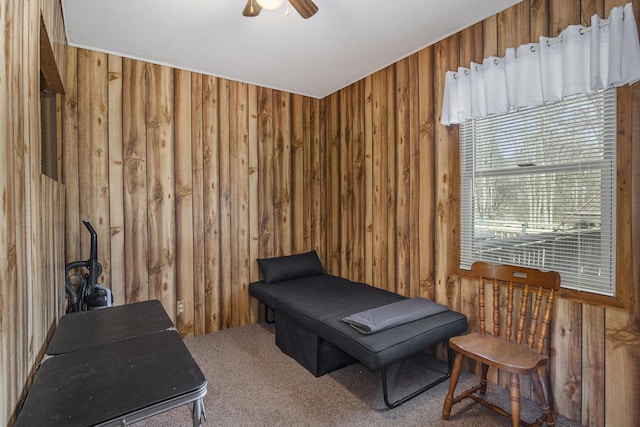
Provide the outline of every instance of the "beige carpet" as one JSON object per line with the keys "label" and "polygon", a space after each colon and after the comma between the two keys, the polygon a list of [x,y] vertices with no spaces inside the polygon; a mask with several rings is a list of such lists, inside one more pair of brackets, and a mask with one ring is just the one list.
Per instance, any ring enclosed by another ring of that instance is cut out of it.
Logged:
{"label": "beige carpet", "polygon": [[[383,402],[380,375],[356,364],[317,378],[279,350],[275,343],[274,328],[270,325],[259,323],[244,326],[194,338],[187,338],[185,342],[207,378],[209,391],[205,397],[206,421],[203,426],[493,426],[510,426],[510,421],[469,400],[454,406],[449,422],[441,420],[442,404],[448,388],[448,380],[395,409],[388,410]],[[390,401],[412,392],[440,373],[432,371],[433,366],[444,371],[446,364],[422,354],[389,368]],[[183,406],[140,422],[138,426],[191,426],[191,407]],[[488,393],[499,405],[508,405],[507,391],[492,386]],[[522,411],[523,419],[531,421],[537,416],[537,407],[530,402],[524,401]],[[459,390],[476,382],[470,374],[463,372],[459,384]],[[579,425],[559,415],[555,426],[570,427]]]}

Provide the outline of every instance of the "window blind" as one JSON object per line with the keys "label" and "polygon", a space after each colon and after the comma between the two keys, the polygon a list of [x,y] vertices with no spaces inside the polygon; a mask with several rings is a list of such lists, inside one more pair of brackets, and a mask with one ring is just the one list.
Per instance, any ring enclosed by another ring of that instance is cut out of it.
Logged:
{"label": "window blind", "polygon": [[467,120],[460,127],[461,183],[461,268],[469,269],[473,262],[481,260],[559,271],[562,278],[562,287],[615,297],[616,117],[616,89],[587,94],[581,95],[552,104],[523,109],[504,115]]}

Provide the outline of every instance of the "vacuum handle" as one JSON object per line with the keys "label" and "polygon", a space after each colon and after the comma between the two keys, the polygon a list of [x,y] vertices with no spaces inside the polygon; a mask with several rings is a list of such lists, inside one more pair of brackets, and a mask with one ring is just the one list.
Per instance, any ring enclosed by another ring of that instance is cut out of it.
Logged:
{"label": "vacuum handle", "polygon": [[87,278],[87,285],[91,288],[96,284],[99,277],[101,273],[102,269],[98,262],[97,243],[97,233],[91,225],[89,221],[90,220],[81,220],[89,232],[91,236],[90,249],[90,256],[87,262],[87,267],[89,271],[89,274]]}

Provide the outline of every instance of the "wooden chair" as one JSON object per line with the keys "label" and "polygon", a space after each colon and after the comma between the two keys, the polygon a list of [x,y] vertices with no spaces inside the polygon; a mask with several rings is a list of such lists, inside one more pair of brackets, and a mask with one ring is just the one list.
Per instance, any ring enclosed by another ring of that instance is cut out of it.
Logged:
{"label": "wooden chair", "polygon": [[[456,353],[448,392],[443,407],[443,419],[448,420],[453,405],[467,398],[471,398],[498,413],[512,419],[512,425],[541,426],[545,421],[549,426],[554,425],[555,421],[540,379],[539,369],[546,366],[548,362],[548,351],[544,351],[547,343],[554,296],[560,286],[560,275],[556,272],[543,272],[536,269],[476,262],[472,268],[473,275],[479,277],[479,292],[478,296],[479,314],[479,331],[449,339],[450,346]],[[482,396],[486,393],[488,370],[490,366],[510,373],[510,404],[511,414],[477,395],[478,390]],[[541,403],[543,414],[531,424],[520,420],[520,375],[530,375],[536,395]],[[465,356],[481,363],[481,376],[479,384],[453,398]],[[485,301],[488,297],[485,293],[485,283],[492,285],[493,302],[492,319],[492,333],[485,331],[486,327]],[[517,290],[523,287],[514,336],[513,330],[514,310],[514,293],[521,294]],[[500,287],[506,285],[507,291],[506,301],[501,296]],[[540,315],[544,294],[546,298],[541,322]],[[504,328],[500,327],[504,321]]]}

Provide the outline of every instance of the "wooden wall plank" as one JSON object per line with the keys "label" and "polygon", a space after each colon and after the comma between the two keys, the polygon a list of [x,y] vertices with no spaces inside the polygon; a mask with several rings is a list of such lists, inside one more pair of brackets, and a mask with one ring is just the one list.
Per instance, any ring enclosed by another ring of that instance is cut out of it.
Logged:
{"label": "wooden wall plank", "polygon": [[191,182],[192,188],[193,254],[194,320],[194,335],[198,336],[205,333],[205,310],[206,306],[205,289],[205,231],[206,227],[205,223],[204,204],[205,197],[204,192],[204,157],[203,136],[204,132],[203,115],[203,75],[191,73],[191,162],[192,178]]}
{"label": "wooden wall plank", "polygon": [[418,125],[419,137],[419,184],[420,188],[419,195],[419,204],[418,245],[420,256],[419,264],[420,272],[419,292],[418,296],[434,300],[435,296],[434,275],[434,264],[435,256],[432,243],[434,239],[434,208],[435,204],[434,183],[435,175],[432,167],[427,167],[432,164],[435,158],[434,132],[435,126],[434,78],[433,74],[434,60],[434,47],[429,47],[418,52],[418,96],[419,121]]}
{"label": "wooden wall plank", "polygon": [[193,209],[194,204],[192,146],[192,80],[190,72],[175,70],[174,79],[175,149],[174,147],[175,163],[175,254],[176,268],[175,273],[177,278],[176,289],[176,298],[177,304],[182,304],[183,310],[182,314],[176,309],[177,328],[182,336],[193,336],[195,328],[194,322],[195,318],[194,310],[195,306],[194,295],[196,283],[195,275],[198,271],[195,267],[194,247],[194,235],[197,231]]}
{"label": "wooden wall plank", "polygon": [[[464,66],[469,66],[470,62],[482,63],[483,56],[485,28],[482,22],[460,32],[460,45],[459,49],[460,61]],[[478,285],[475,281],[471,281],[463,279],[460,285],[460,303],[461,311],[467,314],[469,326],[469,330],[474,331],[479,330],[478,305]],[[480,374],[480,366],[473,361],[466,360],[465,369]]]}
{"label": "wooden wall plank", "polygon": [[[259,237],[259,210],[256,201],[259,200],[259,173],[258,175],[259,163],[258,130],[258,91],[256,86],[252,85],[248,87],[248,169],[249,176],[248,181],[249,233],[247,237],[249,240],[249,255],[248,260],[249,266],[249,281],[254,282],[260,280],[260,274],[256,259],[260,257]],[[252,323],[258,321],[259,309],[259,302],[252,297],[249,302],[251,312],[248,321]]]}
{"label": "wooden wall plank", "polygon": [[[498,49],[498,20],[497,15],[495,15],[486,19],[482,22],[483,30],[483,34],[482,39],[483,43],[482,56],[481,58],[492,56],[498,56],[501,54]],[[449,68],[452,69],[457,69],[457,65],[456,68]],[[466,63],[464,63],[466,67]]]}
{"label": "wooden wall plank", "polygon": [[123,190],[124,186],[123,153],[123,124],[122,97],[123,73],[122,58],[114,55],[109,55],[107,68],[108,74],[108,153],[109,201],[109,221],[110,255],[110,286],[115,304],[122,304],[126,301],[125,280],[126,265],[125,258],[124,209],[124,201]]}
{"label": "wooden wall plank", "polygon": [[[599,307],[584,304],[581,322],[582,341],[581,380],[582,412],[578,418],[585,426],[605,426],[605,336],[606,332],[605,321],[605,310]],[[571,370],[575,372],[577,367]]]}
{"label": "wooden wall plank", "polygon": [[[240,82],[229,81],[228,106],[228,120],[229,134],[227,143],[221,143],[221,160],[226,154],[227,160],[223,162],[228,165],[227,182],[228,187],[225,191],[228,195],[228,238],[223,239],[223,252],[228,253],[227,262],[229,266],[228,276],[225,270],[220,283],[223,293],[223,307],[227,299],[229,303],[228,314],[229,312],[228,324],[223,322],[223,328],[236,326],[238,319],[235,308],[238,302],[238,293],[236,289],[241,285],[242,279],[237,271],[238,266],[239,242],[243,238],[240,234],[243,221],[237,217],[244,215],[240,210],[239,201],[246,189],[242,182],[237,182],[238,176],[238,169],[246,168],[246,160],[244,165],[241,165],[239,145],[243,144],[241,130],[243,118],[245,111],[243,111],[244,106],[239,92]],[[226,298],[223,292],[229,292]],[[224,225],[223,223],[223,236],[225,236]],[[224,183],[224,178],[220,181]]]}
{"label": "wooden wall plank", "polygon": [[373,150],[372,169],[372,183],[373,191],[372,195],[373,227],[372,231],[373,247],[373,266],[372,283],[376,286],[384,288],[388,287],[388,265],[386,252],[388,236],[387,185],[388,168],[385,144],[387,124],[386,77],[387,69],[376,72],[372,77],[372,120],[373,124],[372,137]]}
{"label": "wooden wall plank", "polygon": [[275,256],[292,254],[292,231],[291,184],[291,149],[290,94],[274,90],[273,97],[273,117],[274,159],[275,165],[273,198],[275,224],[280,225],[274,229]]}
{"label": "wooden wall plank", "polygon": [[304,236],[305,238],[305,219],[304,202],[307,191],[306,190],[304,175],[305,143],[303,108],[304,101],[302,96],[298,95],[291,95],[290,125],[291,143],[291,228],[292,232],[291,253],[302,253],[305,249]]}
{"label": "wooden wall plank", "polygon": [[563,29],[572,24],[576,24],[581,22],[580,6],[581,0],[565,0],[563,1],[551,1],[549,4],[549,34],[546,36],[554,37],[558,36]]}
{"label": "wooden wall plank", "polygon": [[[41,201],[40,205],[43,211],[50,213],[46,215],[40,215],[42,243],[40,261],[42,272],[41,277],[49,277],[48,283],[40,288],[43,301],[40,320],[43,334],[39,338],[44,344],[51,337],[57,320],[64,314],[65,295],[64,291],[64,277],[59,273],[64,271],[64,186],[60,183],[41,173],[40,177],[41,183]],[[36,345],[36,362],[44,357],[46,344]],[[50,301],[49,305],[43,302]]]}
{"label": "wooden wall plank", "polygon": [[319,242],[320,234],[318,229],[319,219],[319,203],[318,190],[317,186],[321,184],[318,180],[317,170],[314,171],[314,159],[317,159],[320,137],[320,100],[313,98],[303,98],[303,103],[302,120],[304,124],[303,129],[304,153],[303,164],[304,188],[306,189],[304,200],[304,216],[305,222],[303,242],[305,249],[319,251]]}
{"label": "wooden wall plank", "polygon": [[172,319],[176,323],[175,309],[176,303],[175,274],[175,218],[174,131],[174,93],[173,72],[169,67],[147,64],[147,105],[146,109],[147,131],[146,135],[148,196],[147,207],[149,238],[149,298],[160,300]]}
{"label": "wooden wall plank", "polygon": [[236,130],[232,125],[231,118],[235,116],[235,110],[231,109],[231,104],[234,100],[236,82],[220,79],[218,87],[219,142],[220,158],[220,173],[219,177],[220,183],[220,281],[218,285],[220,289],[220,303],[222,310],[222,329],[230,328],[233,324],[233,314],[232,310],[233,300],[232,277],[233,265],[233,255],[231,251],[231,241],[235,239],[235,230],[232,230],[232,213],[231,199],[235,193],[232,175],[235,166],[232,162],[235,158],[231,159],[233,145],[231,141],[237,137]]}
{"label": "wooden wall plank", "polygon": [[[631,247],[632,258],[630,295],[640,295],[640,247],[640,130],[640,84],[636,83],[632,87],[632,108],[631,129],[632,135],[631,140],[632,152],[631,175],[631,187],[630,194],[632,211],[631,215],[630,234],[632,238]],[[628,360],[637,360],[640,356],[640,309],[637,297],[633,308],[630,313],[629,326],[628,330],[632,339],[626,341],[631,348],[627,354]],[[636,387],[627,392],[637,397],[640,393],[638,385],[626,381],[625,386]],[[633,5],[636,16],[636,22],[640,22],[640,1],[634,0]],[[631,364],[631,371],[628,378],[638,377],[638,364]],[[639,416],[637,406],[632,409],[631,420],[637,420]],[[612,413],[611,418],[616,417]]]}
{"label": "wooden wall plank", "polygon": [[258,204],[259,226],[259,251],[260,257],[271,257],[275,255],[274,234],[275,221],[274,208],[274,196],[273,192],[274,184],[274,149],[273,126],[273,90],[262,88],[258,88],[258,153],[259,195]]}
{"label": "wooden wall plank", "polygon": [[203,82],[203,181],[204,235],[204,248],[205,317],[205,330],[207,334],[221,329],[221,298],[219,284],[221,267],[220,250],[221,237],[220,232],[220,209],[221,199],[219,176],[220,163],[218,107],[219,103],[217,78],[205,76]]}
{"label": "wooden wall plank", "polygon": [[[46,343],[48,330],[54,319],[51,319],[45,297],[48,287],[54,283],[55,279],[45,282],[43,272],[45,266],[42,259],[50,259],[50,255],[44,253],[47,239],[43,237],[41,202],[49,195],[42,188],[40,153],[42,149],[41,127],[39,116],[41,110],[39,100],[40,81],[39,49],[23,49],[23,64],[21,72],[25,82],[24,88],[25,102],[22,111],[24,117],[25,135],[24,159],[25,173],[26,228],[26,240],[27,296],[21,296],[27,315],[28,347],[27,367],[34,366],[42,357]],[[24,14],[28,19],[24,23],[24,43],[28,46],[38,46],[39,41],[40,21],[32,18],[38,15],[40,9],[37,3],[31,2],[24,5]],[[55,213],[47,219],[51,222]]]}
{"label": "wooden wall plank", "polygon": [[[631,202],[632,210],[631,217],[632,255],[632,274],[631,281],[632,285],[631,292],[632,295],[640,295],[640,255],[640,217],[640,110],[640,85],[636,83],[633,86],[632,117],[631,121],[632,125],[632,139],[631,144],[632,148],[631,183],[632,181],[631,193]],[[633,311],[633,318],[632,322],[635,326],[634,332],[636,336],[640,335],[640,309],[638,309],[638,298],[635,298],[635,307]],[[636,22],[640,22],[640,1],[634,0],[634,8],[636,15]]]}
{"label": "wooden wall plank", "polygon": [[[111,286],[111,277],[109,211],[110,202],[109,181],[97,177],[107,177],[109,171],[108,82],[108,55],[94,51],[78,50],[78,104],[83,113],[79,115],[78,140],[79,146],[78,155],[80,165],[91,165],[91,168],[79,167],[79,177],[80,213],[81,219],[88,219],[96,232],[98,244],[98,261],[102,264],[103,272],[98,282]],[[90,251],[90,234],[82,226],[80,237],[81,259],[88,259]]]}
{"label": "wooden wall plank", "polygon": [[232,268],[231,280],[229,285],[233,296],[232,303],[232,324],[237,326],[249,323],[249,300],[248,287],[250,279],[249,258],[250,237],[249,194],[249,129],[248,86],[243,83],[239,83],[233,87],[236,107],[235,112],[232,116],[232,128],[235,128],[235,135],[231,140],[230,164],[234,165],[230,175],[231,181],[235,186],[231,200],[231,229],[234,236],[231,240]]}
{"label": "wooden wall plank", "polygon": [[19,388],[28,378],[29,360],[32,348],[29,344],[29,338],[33,333],[33,325],[29,318],[30,305],[24,304],[24,289],[27,295],[33,293],[32,277],[27,273],[33,269],[29,261],[31,253],[28,245],[31,240],[30,230],[29,207],[27,203],[29,199],[29,171],[26,150],[30,145],[28,130],[26,121],[28,117],[28,89],[30,84],[27,71],[28,67],[23,61],[27,55],[22,49],[22,45],[28,45],[23,32],[28,36],[28,30],[29,17],[24,5],[13,4],[7,10],[7,15],[13,18],[15,24],[9,26],[8,32],[9,38],[6,43],[11,43],[7,61],[9,70],[8,81],[13,83],[12,90],[17,95],[16,102],[11,104],[11,136],[9,141],[15,141],[16,146],[13,153],[14,193],[13,205],[16,230],[16,269],[15,282],[24,284],[21,291],[11,286],[8,293],[8,300],[11,308],[7,314],[14,325],[22,325],[10,342],[8,348],[24,349],[14,357],[11,372],[19,373],[17,378],[11,378],[14,382],[9,389],[13,393],[10,397],[14,402],[20,394]]}
{"label": "wooden wall plank", "polygon": [[409,156],[408,167],[409,195],[408,199],[409,207],[408,245],[407,250],[409,258],[409,287],[408,296],[413,297],[419,296],[420,291],[421,275],[420,260],[421,256],[419,243],[422,238],[416,230],[420,231],[420,192],[426,189],[421,187],[420,174],[421,166],[420,162],[419,101],[419,67],[418,53],[409,57],[409,83],[408,88],[409,104],[409,129],[408,152]]}
{"label": "wooden wall plank", "polygon": [[65,199],[65,263],[85,259],[81,257],[80,246],[80,209],[79,192],[75,191],[79,186],[78,139],[77,70],[77,49],[69,46],[66,52],[65,84],[66,90],[64,98],[62,127],[63,131],[63,159],[62,182],[66,187],[74,190],[67,193]]}
{"label": "wooden wall plank", "polygon": [[300,110],[299,115],[295,115],[292,120],[295,128],[297,121],[301,122],[301,131],[300,141],[302,145],[302,156],[300,160],[302,173],[300,177],[301,185],[304,190],[301,196],[301,212],[303,225],[301,231],[302,232],[301,241],[302,248],[314,248],[314,244],[312,238],[312,231],[314,227],[312,220],[314,216],[312,195],[313,189],[312,163],[313,137],[314,135],[312,127],[313,122],[311,118],[314,113],[312,110],[311,99],[306,97],[300,97]]}
{"label": "wooden wall plank", "polygon": [[312,118],[315,113],[311,99],[307,98],[301,98],[301,110],[299,118],[294,119],[294,124],[298,119],[303,123],[302,130],[302,142],[303,156],[301,160],[302,164],[302,185],[305,190],[302,203],[302,213],[305,224],[302,230],[303,234],[302,239],[303,248],[316,249],[317,233],[317,216],[313,198],[315,182],[315,174],[312,160],[314,156],[313,151],[316,149],[315,144],[315,133],[313,127],[314,121]]}
{"label": "wooden wall plank", "polygon": [[542,1],[535,1],[529,0],[530,8],[529,12],[530,20],[530,42],[537,42],[540,36],[547,36],[550,34],[549,23],[549,1],[546,0]]}
{"label": "wooden wall plank", "polygon": [[395,64],[395,106],[396,114],[395,121],[396,125],[395,144],[395,174],[394,178],[395,184],[395,205],[391,214],[395,219],[395,236],[396,254],[393,258],[396,263],[395,291],[405,296],[410,296],[411,279],[410,274],[410,197],[410,111],[409,84],[409,59],[405,58]]}
{"label": "wooden wall plank", "polygon": [[[457,127],[447,128],[439,124],[435,128],[436,147],[435,154],[435,179],[437,191],[436,196],[436,223],[435,244],[436,288],[435,297],[437,302],[443,303],[455,309],[460,308],[456,287],[451,272],[456,270],[459,257],[456,246],[458,238],[457,227],[458,218],[457,211],[458,190],[455,185],[455,178],[458,172],[454,165],[458,165],[457,145]],[[459,39],[456,35],[436,44],[434,71],[436,83],[435,100],[441,100],[443,95],[443,81],[446,70],[457,69],[458,63]]]}
{"label": "wooden wall plank", "polygon": [[327,193],[330,199],[327,205],[327,221],[329,237],[327,252],[327,259],[325,260],[328,270],[334,274],[340,274],[341,270],[341,231],[339,218],[341,214],[341,192],[340,159],[341,147],[340,143],[339,110],[339,95],[336,93],[329,96],[325,106],[326,110],[326,135],[328,148],[327,157],[328,167],[327,176]]}
{"label": "wooden wall plank", "polygon": [[[587,27],[591,25],[591,18],[594,14],[598,14],[601,17],[605,17],[604,0],[581,0],[580,5],[580,13],[581,15],[580,24]],[[607,9],[606,13],[610,12]]]}
{"label": "wooden wall plank", "polygon": [[639,374],[637,361],[640,360],[640,335],[637,324],[637,319],[633,319],[629,314],[618,310],[606,310],[605,324],[607,329],[605,337],[606,343],[605,386],[606,393],[605,400],[605,425],[633,426],[637,422],[639,410],[636,403],[640,392],[637,380]]}
{"label": "wooden wall plank", "polygon": [[527,1],[518,3],[502,12],[497,15],[498,23],[498,56],[504,56],[506,48],[515,48],[521,45],[529,42],[530,34],[529,3]]}
{"label": "wooden wall plank", "polygon": [[317,183],[314,187],[316,190],[313,196],[314,203],[316,211],[317,225],[316,227],[318,231],[316,233],[319,237],[316,242],[316,247],[321,258],[321,262],[327,260],[326,251],[328,247],[327,206],[326,188],[327,182],[327,159],[326,128],[322,125],[326,122],[326,118],[322,102],[318,100],[313,102],[315,112],[312,116],[313,120],[315,156],[314,161],[317,165],[316,175],[315,179]]}
{"label": "wooden wall plank", "polygon": [[[25,350],[18,344],[23,334],[17,326],[22,324],[17,316],[18,301],[16,292],[18,280],[17,267],[17,241],[20,237],[16,217],[20,212],[16,211],[18,195],[14,191],[14,181],[16,176],[15,161],[15,144],[2,143],[0,147],[0,166],[4,172],[0,176],[0,191],[5,197],[1,207],[3,220],[0,225],[0,345],[4,349],[0,353],[0,369],[5,373],[12,372],[16,375],[4,375],[0,384],[3,390],[0,400],[0,414],[2,422],[9,422],[14,416],[14,408],[18,400],[22,385],[26,379],[25,368],[18,365],[24,357]],[[0,135],[3,141],[15,141],[15,109],[19,99],[13,96],[15,89],[14,69],[21,64],[17,61],[14,41],[17,25],[12,24],[12,20],[17,20],[14,4],[4,2],[1,6],[0,21],[4,30],[0,35],[0,40],[5,48],[4,55],[0,56],[0,97],[11,102],[0,102]]]}
{"label": "wooden wall plank", "polygon": [[340,237],[339,242],[339,253],[340,275],[347,277],[353,277],[353,271],[352,258],[354,234],[353,176],[352,161],[353,152],[352,123],[353,87],[343,89],[339,97],[338,109],[339,125],[338,135],[339,155],[335,163],[338,168],[340,180],[340,196],[339,205],[334,216],[339,222]]}
{"label": "wooden wall plank", "polygon": [[373,228],[373,165],[374,161],[373,136],[373,80],[372,76],[368,76],[364,81],[363,96],[364,100],[362,118],[364,127],[363,131],[364,145],[364,194],[365,199],[364,216],[365,225],[364,246],[364,274],[363,281],[369,284],[373,283],[374,241]]}
{"label": "wooden wall plank", "polygon": [[219,289],[221,313],[221,329],[232,327],[232,295],[231,286],[232,256],[230,252],[232,235],[231,224],[231,204],[232,184],[230,176],[232,164],[230,160],[231,138],[231,128],[230,117],[232,113],[230,104],[231,86],[232,82],[220,78],[218,88],[218,98],[219,132],[218,136],[219,152],[219,173],[218,177],[220,189],[220,246],[219,250],[220,268],[220,275],[217,285]]}
{"label": "wooden wall plank", "polygon": [[314,199],[317,205],[318,225],[320,232],[320,239],[318,242],[319,247],[317,248],[320,259],[326,266],[330,257],[328,253],[330,247],[329,240],[329,222],[328,207],[331,200],[326,196],[329,182],[328,175],[328,163],[330,147],[328,143],[328,130],[325,125],[327,121],[326,97],[325,100],[321,100],[314,103],[317,107],[314,122],[314,129],[318,129],[316,134],[319,139],[315,163],[318,162],[317,178],[318,184]]}
{"label": "wooden wall plank", "polygon": [[396,134],[396,97],[395,88],[396,76],[395,65],[388,66],[386,78],[386,100],[388,104],[386,110],[386,138],[385,142],[386,152],[386,162],[388,169],[386,187],[386,208],[388,217],[387,230],[387,249],[386,260],[388,266],[385,288],[394,292],[397,285],[397,248],[396,227],[395,206],[397,201],[396,184],[396,152],[395,143],[389,143],[390,140],[395,142]]}
{"label": "wooden wall plank", "polygon": [[363,282],[365,279],[367,266],[365,262],[366,228],[367,220],[366,197],[367,193],[366,178],[366,142],[364,128],[365,81],[361,80],[353,85],[352,120],[352,136],[353,152],[352,163],[353,173],[354,239],[352,249],[352,258],[353,270],[352,280]]}
{"label": "wooden wall plank", "polygon": [[581,341],[582,333],[581,327],[582,313],[582,304],[568,300],[558,299],[555,303],[551,337],[551,351],[554,357],[551,369],[552,394],[555,408],[559,412],[568,416],[573,419],[580,419],[582,414],[582,392],[581,387],[582,367],[580,362],[582,355]]}
{"label": "wooden wall plank", "polygon": [[125,244],[125,259],[130,261],[125,275],[126,285],[125,291],[127,304],[149,299],[149,294],[147,206],[147,160],[145,104],[146,82],[146,72],[144,63],[138,61],[123,59],[123,138],[124,144],[123,151],[124,173],[124,228],[126,237]]}

